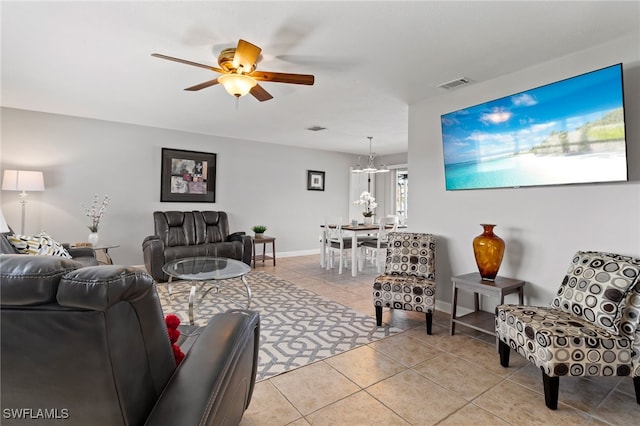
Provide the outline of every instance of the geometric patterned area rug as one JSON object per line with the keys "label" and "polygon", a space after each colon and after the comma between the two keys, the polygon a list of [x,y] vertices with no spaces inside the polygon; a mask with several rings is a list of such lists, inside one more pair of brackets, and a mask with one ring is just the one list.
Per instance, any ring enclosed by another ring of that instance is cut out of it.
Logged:
{"label": "geometric patterned area rug", "polygon": [[[375,318],[360,313],[306,289],[263,272],[251,272],[246,277],[252,292],[251,310],[260,312],[261,330],[257,382],[282,373],[401,332],[398,328],[386,326],[376,327]],[[232,308],[245,308],[247,299],[244,286],[239,278],[206,284],[201,290],[199,285],[194,312],[195,325],[204,325],[214,315]],[[165,284],[158,284],[157,288],[165,315],[173,313],[179,316],[184,325],[188,324],[188,301],[190,282],[173,280],[171,297]],[[201,295],[210,287],[217,287],[219,291],[212,290],[201,299]]]}

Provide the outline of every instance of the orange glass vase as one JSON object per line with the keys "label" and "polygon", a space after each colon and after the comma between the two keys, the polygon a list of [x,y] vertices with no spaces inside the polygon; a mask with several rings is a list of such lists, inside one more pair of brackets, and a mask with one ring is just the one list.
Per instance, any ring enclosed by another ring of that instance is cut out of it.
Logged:
{"label": "orange glass vase", "polygon": [[494,234],[493,229],[496,225],[490,224],[480,224],[484,229],[482,234],[474,238],[473,243],[473,248],[476,262],[481,276],[483,280],[494,281],[500,267],[503,258],[505,247],[505,242],[498,236]]}

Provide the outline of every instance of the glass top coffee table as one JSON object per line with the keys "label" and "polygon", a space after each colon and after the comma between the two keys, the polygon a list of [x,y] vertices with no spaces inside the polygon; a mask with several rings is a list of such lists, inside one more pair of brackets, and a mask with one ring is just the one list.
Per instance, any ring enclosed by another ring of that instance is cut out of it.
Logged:
{"label": "glass top coffee table", "polygon": [[[191,258],[179,259],[169,262],[163,266],[163,271],[171,277],[168,282],[169,290],[169,294],[171,294],[170,284],[173,278],[183,280],[191,281],[191,288],[189,296],[189,316],[190,324],[194,326],[194,307],[198,283],[200,283],[200,291],[208,281],[218,281],[236,278],[240,278],[244,285],[247,293],[247,310],[250,306],[251,300],[251,289],[244,276],[251,270],[250,266],[240,261],[234,259],[213,257],[193,257]],[[200,301],[212,289],[218,290],[218,286],[211,286],[200,297]]]}

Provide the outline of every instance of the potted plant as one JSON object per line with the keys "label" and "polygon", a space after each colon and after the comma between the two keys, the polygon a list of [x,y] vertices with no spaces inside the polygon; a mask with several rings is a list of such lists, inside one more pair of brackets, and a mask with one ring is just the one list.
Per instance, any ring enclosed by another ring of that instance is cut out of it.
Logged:
{"label": "potted plant", "polygon": [[362,212],[364,218],[364,224],[372,224],[373,222],[374,209],[379,205],[375,202],[375,198],[367,191],[363,191],[359,199],[353,202],[354,205],[361,205],[365,206],[365,211]]}
{"label": "potted plant", "polygon": [[255,238],[262,238],[264,235],[264,233],[267,229],[267,227],[263,225],[255,225],[257,226],[253,226],[252,229],[255,234]]}
{"label": "potted plant", "polygon": [[95,194],[91,206],[87,207],[83,202],[81,205],[85,211],[86,216],[91,219],[91,223],[88,227],[90,232],[88,239],[92,246],[96,246],[99,239],[98,229],[102,218],[111,199],[108,195],[105,195],[103,200],[100,202],[97,194]]}

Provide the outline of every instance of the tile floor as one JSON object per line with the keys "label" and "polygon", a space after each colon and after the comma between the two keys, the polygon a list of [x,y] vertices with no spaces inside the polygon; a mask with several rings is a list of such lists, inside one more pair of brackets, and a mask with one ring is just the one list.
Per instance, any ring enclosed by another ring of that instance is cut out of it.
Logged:
{"label": "tile floor", "polygon": [[[241,425],[441,425],[640,425],[640,406],[636,402],[631,378],[561,378],[560,383],[559,408],[552,412],[544,404],[541,373],[517,354],[512,353],[510,367],[506,369],[500,366],[494,340],[488,335],[457,325],[455,337],[449,335],[449,314],[438,311],[434,316],[433,334],[427,336],[423,314],[384,309],[383,321],[406,331],[397,335],[366,345],[257,383],[249,409],[245,413]],[[278,259],[276,268],[269,262],[256,268],[292,282],[361,312],[374,316],[371,298],[371,283],[377,274],[375,267],[366,264],[364,272],[353,278],[348,272],[326,271],[319,267],[319,255]]]}

